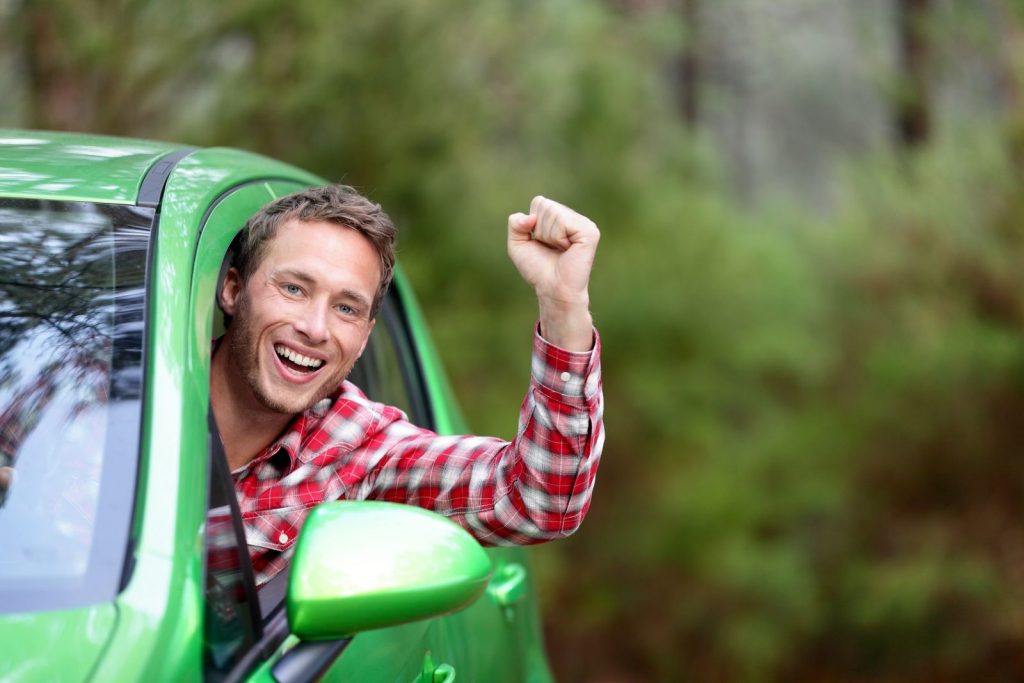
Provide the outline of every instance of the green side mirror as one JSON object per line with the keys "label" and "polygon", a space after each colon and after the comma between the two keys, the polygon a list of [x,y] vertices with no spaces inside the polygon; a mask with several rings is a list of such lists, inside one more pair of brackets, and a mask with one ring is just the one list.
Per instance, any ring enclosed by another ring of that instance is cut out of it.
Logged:
{"label": "green side mirror", "polygon": [[305,640],[336,639],[366,630],[417,620],[460,609],[474,601],[484,591],[491,572],[491,560],[473,537],[453,522],[433,512],[411,506],[380,502],[335,502],[318,505],[307,519],[298,540],[288,586],[287,613],[292,633]]}

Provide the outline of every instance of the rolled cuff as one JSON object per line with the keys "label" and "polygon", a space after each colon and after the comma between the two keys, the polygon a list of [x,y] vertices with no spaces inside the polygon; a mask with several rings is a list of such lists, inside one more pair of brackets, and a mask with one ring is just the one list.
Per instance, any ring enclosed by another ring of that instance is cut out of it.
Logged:
{"label": "rolled cuff", "polygon": [[600,356],[601,342],[596,327],[593,331],[594,339],[592,350],[585,352],[568,351],[552,344],[541,336],[539,322],[535,328],[535,334],[531,369],[534,382],[544,392],[563,401],[587,405],[597,397],[601,390],[600,373]]}

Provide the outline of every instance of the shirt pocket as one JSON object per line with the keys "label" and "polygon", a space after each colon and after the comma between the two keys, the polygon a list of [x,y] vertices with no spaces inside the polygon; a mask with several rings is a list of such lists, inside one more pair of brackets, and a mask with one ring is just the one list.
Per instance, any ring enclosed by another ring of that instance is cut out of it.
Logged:
{"label": "shirt pocket", "polygon": [[308,515],[319,502],[313,502],[308,504],[265,510],[250,511],[242,515],[247,542],[250,546],[282,552],[292,548]]}

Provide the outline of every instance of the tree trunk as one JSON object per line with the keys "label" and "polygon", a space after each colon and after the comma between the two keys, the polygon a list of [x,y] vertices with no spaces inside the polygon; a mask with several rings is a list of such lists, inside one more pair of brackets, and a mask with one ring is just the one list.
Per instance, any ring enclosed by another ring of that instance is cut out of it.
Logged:
{"label": "tree trunk", "polygon": [[690,128],[694,128],[699,122],[699,91],[701,75],[701,64],[699,47],[700,27],[699,20],[700,0],[680,0],[683,20],[686,31],[686,40],[680,60],[679,69],[681,83],[679,88],[681,112],[684,120]]}
{"label": "tree trunk", "polygon": [[919,147],[927,142],[931,134],[933,125],[928,78],[931,48],[928,33],[927,21],[933,0],[898,0],[898,30],[900,65],[902,72],[902,84],[897,107],[897,131],[899,142],[907,148]]}

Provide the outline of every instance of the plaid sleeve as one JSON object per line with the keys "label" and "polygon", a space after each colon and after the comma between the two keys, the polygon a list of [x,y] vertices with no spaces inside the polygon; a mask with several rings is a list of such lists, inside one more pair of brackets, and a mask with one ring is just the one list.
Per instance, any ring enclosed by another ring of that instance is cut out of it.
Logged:
{"label": "plaid sleeve", "polygon": [[589,352],[571,352],[555,347],[535,333],[530,387],[521,406],[517,436],[512,442],[477,436],[439,436],[397,418],[383,425],[377,437],[386,453],[379,459],[372,475],[363,480],[358,497],[398,501],[433,509],[455,520],[486,545],[530,544],[567,536],[579,527],[589,507],[604,439],[599,337],[595,331],[594,349]]}

